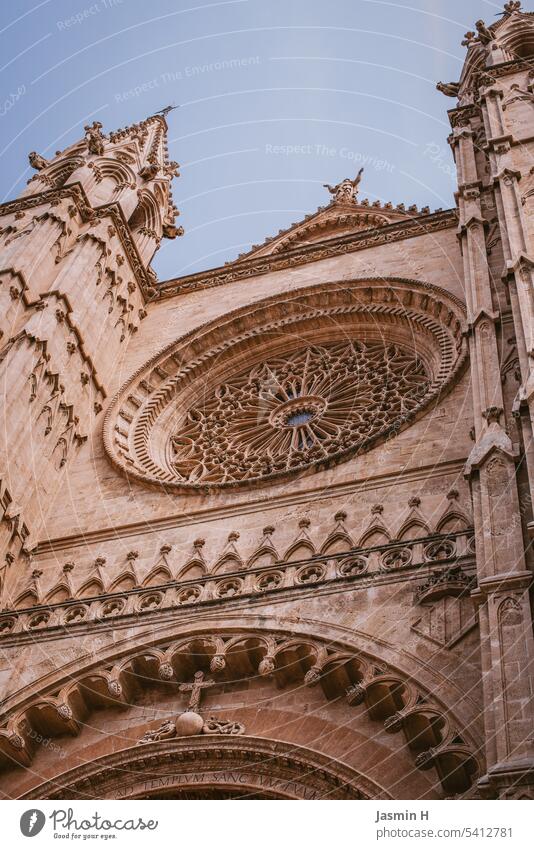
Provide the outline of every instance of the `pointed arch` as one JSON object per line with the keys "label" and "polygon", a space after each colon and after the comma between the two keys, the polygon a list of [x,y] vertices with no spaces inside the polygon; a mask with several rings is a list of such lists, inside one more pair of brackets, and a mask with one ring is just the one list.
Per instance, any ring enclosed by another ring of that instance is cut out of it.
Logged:
{"label": "pointed arch", "polygon": [[50,604],[58,604],[72,597],[71,589],[63,582],[62,581],[49,592],[45,598],[45,603]]}
{"label": "pointed arch", "polygon": [[[135,704],[144,687],[151,688],[158,677],[173,671],[177,680],[189,679],[199,664],[206,669],[225,661],[231,680],[265,676],[265,682],[277,695],[284,689],[288,697],[288,708],[298,720],[308,699],[306,688],[318,688],[317,697],[324,701],[323,713],[332,702],[335,710],[327,718],[333,731],[337,726],[344,735],[360,714],[352,708],[364,703],[364,723],[377,722],[392,734],[403,733],[398,745],[398,756],[403,758],[403,775],[421,778],[421,771],[413,769],[422,749],[432,753],[432,763],[425,762],[423,772],[435,766],[436,773],[427,784],[418,784],[417,796],[434,787],[438,779],[445,794],[465,792],[476,776],[477,762],[475,753],[479,748],[482,730],[477,706],[452,680],[446,704],[440,696],[433,696],[437,681],[448,680],[416,657],[405,672],[402,652],[395,650],[389,659],[391,667],[371,651],[373,640],[365,635],[365,650],[351,632],[350,642],[341,626],[321,635],[308,633],[299,622],[286,631],[278,619],[271,616],[262,629],[225,629],[220,633],[199,629],[193,634],[175,634],[192,626],[174,621],[169,633],[150,634],[141,646],[133,635],[117,654],[117,645],[99,646],[47,675],[30,701],[19,702],[20,695],[8,700],[7,725],[0,730],[0,761],[13,766],[13,737],[32,727],[52,737],[69,734],[74,738],[84,734],[88,716],[102,708],[127,708]],[[169,740],[156,738],[145,747],[131,745],[133,753],[159,753]],[[211,750],[216,743],[241,746],[248,738],[244,734],[237,740],[229,735],[208,741]],[[29,767],[35,752],[22,750],[18,762]],[[190,745],[190,737],[172,739],[171,747]],[[379,735],[362,727],[363,737],[372,744]],[[392,747],[379,744],[381,753],[391,756]],[[34,791],[37,798],[50,798],[40,787]],[[267,734],[264,744],[272,754],[273,742]],[[192,742],[205,745],[204,735],[197,735]],[[400,793],[398,772],[391,780]],[[300,741],[291,734],[289,744],[293,747]],[[81,750],[76,743],[70,749],[74,755]],[[384,640],[378,640],[377,649],[384,651]],[[148,728],[140,724],[138,737]],[[302,740],[306,742],[306,728],[302,728]],[[62,779],[54,786],[65,787]],[[59,775],[51,773],[56,783]]]}
{"label": "pointed arch", "polygon": [[513,22],[507,26],[504,19],[498,32],[498,39],[510,54],[513,59],[526,59],[534,56],[534,32],[530,20],[520,19],[516,18]]}
{"label": "pointed arch", "polygon": [[202,577],[206,574],[207,570],[206,563],[199,558],[193,558],[185,564],[183,568],[178,572],[177,580],[190,580]]}
{"label": "pointed arch", "polygon": [[153,194],[145,189],[138,192],[139,201],[128,222],[131,231],[139,252],[144,261],[148,262],[151,258],[162,237],[163,229],[162,213]]}
{"label": "pointed arch", "polygon": [[93,577],[82,585],[76,594],[76,598],[86,598],[101,595],[104,591],[104,585],[100,578]]}
{"label": "pointed arch", "polygon": [[168,197],[167,198],[168,190],[167,184],[156,183],[153,189],[155,198],[159,208],[164,208],[167,203]]}
{"label": "pointed arch", "polygon": [[358,547],[363,548],[370,548],[382,545],[386,545],[390,543],[391,539],[391,535],[384,525],[376,524],[370,528],[363,534],[358,543]]}
{"label": "pointed arch", "polygon": [[138,192],[139,201],[128,223],[133,232],[139,231],[143,228],[152,231],[161,236],[162,226],[162,218],[160,209],[156,200],[153,194],[145,189]]}
{"label": "pointed arch", "polygon": [[117,159],[107,157],[94,160],[94,164],[104,178],[109,178],[118,186],[125,183],[129,184],[134,188],[136,184],[136,177],[134,172],[131,167]]}
{"label": "pointed arch", "polygon": [[283,561],[295,561],[308,559],[316,554],[316,550],[310,539],[299,539],[292,543],[289,547],[284,555]]}
{"label": "pointed arch", "polygon": [[468,529],[471,527],[471,523],[464,513],[458,510],[450,510],[440,518],[435,530],[440,533],[449,533],[460,532]]}
{"label": "pointed arch", "polygon": [[37,595],[34,590],[26,590],[21,594],[17,597],[13,605],[14,609],[21,609],[33,607],[39,604],[39,600]]}
{"label": "pointed arch", "polygon": [[213,569],[213,574],[224,574],[237,571],[243,568],[243,561],[236,554],[226,554],[216,563]]}
{"label": "pointed arch", "polygon": [[127,591],[139,586],[136,576],[129,569],[128,571],[121,573],[112,583],[109,588],[110,593],[111,592]]}
{"label": "pointed arch", "polygon": [[54,183],[56,188],[62,187],[68,180],[73,173],[79,168],[83,166],[84,162],[81,157],[68,157],[51,166],[44,171],[46,177]]}
{"label": "pointed arch", "polygon": [[333,531],[327,538],[323,544],[320,553],[331,555],[348,551],[354,547],[354,543],[349,534],[344,531]]}
{"label": "pointed arch", "polygon": [[265,566],[269,566],[279,562],[279,558],[274,546],[265,545],[258,548],[252,555],[247,562],[247,568],[259,568]]}
{"label": "pointed arch", "polygon": [[412,540],[427,536],[430,534],[430,530],[427,525],[422,519],[416,518],[408,518],[399,530],[396,538],[400,541],[405,541]]}
{"label": "pointed arch", "polygon": [[172,581],[172,575],[168,567],[160,564],[153,569],[152,570],[143,581],[143,586],[155,586],[165,584]]}

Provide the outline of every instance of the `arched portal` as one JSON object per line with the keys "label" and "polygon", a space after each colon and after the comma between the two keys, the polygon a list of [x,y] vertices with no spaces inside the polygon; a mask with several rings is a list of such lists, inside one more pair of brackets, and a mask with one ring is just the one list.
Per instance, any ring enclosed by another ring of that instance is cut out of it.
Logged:
{"label": "arched portal", "polygon": [[24,797],[30,799],[46,798],[51,799],[86,798],[109,799],[207,798],[332,799],[386,799],[391,798],[383,788],[355,771],[312,750],[278,741],[249,737],[218,739],[197,737],[158,742],[142,747],[133,747],[99,758],[83,767],[78,767],[38,786]]}
{"label": "arched portal", "polygon": [[[427,685],[397,665],[393,654],[386,661],[359,648],[353,639],[335,639],[268,629],[219,628],[178,636],[175,625],[151,643],[111,646],[85,666],[80,663],[55,672],[32,697],[17,705],[15,695],[0,731],[0,763],[3,789],[9,798],[142,798],[152,794],[230,794],[234,792],[282,798],[366,798],[435,798],[469,793],[479,772],[478,745],[471,729]],[[192,718],[194,727],[184,729],[185,717]],[[278,769],[276,787],[268,782]],[[142,783],[151,775],[155,783]]]}

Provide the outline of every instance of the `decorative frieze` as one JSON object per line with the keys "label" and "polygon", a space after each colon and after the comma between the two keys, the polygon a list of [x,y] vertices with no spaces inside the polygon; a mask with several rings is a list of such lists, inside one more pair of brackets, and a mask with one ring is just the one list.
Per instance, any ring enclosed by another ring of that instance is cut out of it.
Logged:
{"label": "decorative frieze", "polygon": [[405,239],[434,233],[444,229],[456,227],[458,222],[456,210],[448,210],[364,230],[356,233],[319,243],[308,245],[303,245],[296,249],[259,258],[244,259],[223,268],[219,268],[162,282],[158,290],[158,298],[165,298],[218,286],[276,271],[282,270]]}
{"label": "decorative frieze", "polygon": [[[283,561],[257,568],[234,561],[234,570],[217,573],[217,564],[212,572],[188,579],[186,568],[183,580],[168,580],[156,586],[134,586],[127,590],[104,591],[100,578],[101,591],[93,596],[81,589],[75,597],[56,603],[40,604],[35,601],[26,610],[19,604],[18,608],[0,613],[0,637],[10,642],[33,640],[36,631],[62,630],[74,626],[91,628],[96,624],[103,626],[121,621],[136,620],[141,616],[207,605],[242,602],[252,599],[260,601],[268,594],[278,595],[310,590],[317,592],[334,586],[366,589],[370,582],[379,582],[399,574],[409,577],[411,573],[442,565],[441,575],[449,568],[452,575],[463,575],[456,582],[472,579],[458,567],[469,568],[474,562],[472,531],[468,530],[368,548],[353,549],[331,555],[315,555],[305,560]],[[218,566],[226,565],[221,558]],[[432,582],[431,572],[426,582]]]}

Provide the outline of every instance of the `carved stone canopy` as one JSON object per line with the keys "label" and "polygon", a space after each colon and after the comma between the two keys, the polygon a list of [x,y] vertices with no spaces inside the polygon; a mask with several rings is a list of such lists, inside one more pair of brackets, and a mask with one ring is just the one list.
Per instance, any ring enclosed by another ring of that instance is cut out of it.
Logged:
{"label": "carved stone canopy", "polygon": [[129,476],[190,490],[268,482],[306,470],[325,468],[373,446],[408,426],[453,382],[465,358],[465,342],[462,336],[463,310],[459,302],[439,288],[409,281],[366,280],[306,289],[265,300],[251,308],[243,308],[184,337],[150,361],[116,397],[107,415],[104,436],[106,448],[113,462]]}

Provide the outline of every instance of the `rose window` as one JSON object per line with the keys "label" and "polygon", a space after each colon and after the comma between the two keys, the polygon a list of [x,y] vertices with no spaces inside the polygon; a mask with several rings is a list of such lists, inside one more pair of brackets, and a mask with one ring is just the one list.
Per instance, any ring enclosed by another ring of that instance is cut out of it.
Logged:
{"label": "rose window", "polygon": [[464,307],[446,290],[418,281],[383,278],[332,282],[280,293],[232,311],[187,332],[151,358],[126,382],[109,405],[104,424],[104,445],[115,467],[132,479],[185,493],[270,483],[315,470],[323,470],[354,457],[395,436],[431,409],[460,380],[467,358]]}
{"label": "rose window", "polygon": [[232,483],[280,473],[328,459],[339,452],[352,447],[362,447],[384,432],[393,432],[419,405],[429,389],[429,378],[421,359],[396,345],[372,344],[350,341],[320,346],[311,346],[284,356],[270,359],[232,377],[226,382],[207,392],[202,401],[191,407],[172,436],[170,463],[178,480],[185,484]]}

